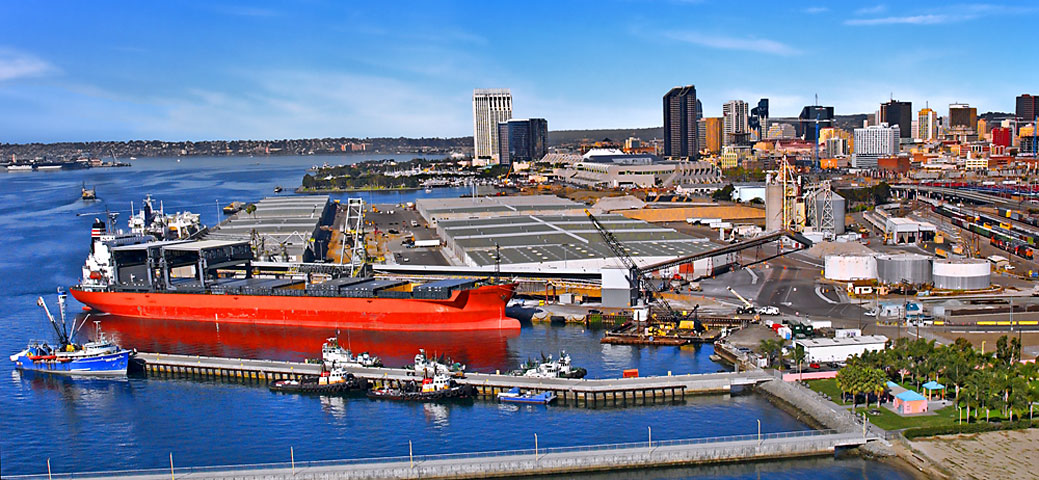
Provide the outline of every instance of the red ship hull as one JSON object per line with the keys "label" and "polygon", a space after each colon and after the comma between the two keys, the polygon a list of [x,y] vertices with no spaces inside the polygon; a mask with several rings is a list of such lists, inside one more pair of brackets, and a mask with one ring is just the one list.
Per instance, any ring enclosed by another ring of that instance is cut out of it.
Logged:
{"label": "red ship hull", "polygon": [[393,331],[454,331],[520,329],[519,321],[505,315],[505,305],[513,295],[515,284],[490,285],[454,292],[448,300],[300,296],[192,294],[188,293],[145,293],[92,291],[73,288],[69,291],[77,300],[95,310],[125,317],[150,318],[212,322]]}

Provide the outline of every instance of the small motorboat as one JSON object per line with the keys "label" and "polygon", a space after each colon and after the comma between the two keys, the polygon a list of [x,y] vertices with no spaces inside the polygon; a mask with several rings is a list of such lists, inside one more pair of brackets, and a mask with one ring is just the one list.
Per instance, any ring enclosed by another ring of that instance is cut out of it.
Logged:
{"label": "small motorboat", "polygon": [[415,356],[413,365],[407,366],[404,368],[412,371],[416,374],[425,377],[434,377],[438,375],[448,375],[460,378],[464,377],[465,365],[458,362],[455,362],[448,357],[433,358],[427,357],[425,349],[420,349],[420,352]]}
{"label": "small motorboat", "polygon": [[283,189],[281,186],[277,186],[273,189],[274,193],[279,193],[283,191]]}
{"label": "small motorboat", "polygon": [[380,399],[402,401],[429,402],[460,400],[469,400],[477,397],[477,389],[471,385],[461,385],[446,375],[437,375],[431,378],[424,378],[420,386],[414,382],[405,382],[401,388],[392,388],[374,389],[367,392],[368,398],[375,400]]}
{"label": "small motorboat", "polygon": [[556,400],[557,396],[554,392],[548,391],[534,394],[530,392],[522,393],[519,387],[514,387],[506,392],[500,392],[497,396],[499,400],[504,403],[527,404],[546,405]]}
{"label": "small motorboat", "polygon": [[561,351],[558,360],[554,360],[551,354],[546,357],[542,356],[541,362],[530,360],[520,365],[519,369],[512,372],[513,375],[537,378],[566,378],[579,379],[584,377],[587,373],[586,369],[572,365],[570,356],[565,351]]}
{"label": "small motorboat", "polygon": [[358,379],[353,375],[340,369],[322,372],[319,377],[308,377],[298,380],[293,379],[277,380],[270,382],[269,389],[274,392],[291,393],[318,394],[330,395],[347,393],[353,391],[359,391],[368,390],[368,380]]}

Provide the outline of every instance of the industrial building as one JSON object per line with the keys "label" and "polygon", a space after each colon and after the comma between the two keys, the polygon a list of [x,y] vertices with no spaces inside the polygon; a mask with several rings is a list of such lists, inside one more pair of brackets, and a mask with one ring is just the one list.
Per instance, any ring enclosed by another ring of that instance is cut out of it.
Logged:
{"label": "industrial building", "polygon": [[[560,269],[579,271],[599,271],[603,266],[621,265],[588,218],[583,204],[552,196],[523,196],[449,199],[422,199],[417,202],[416,208],[426,221],[435,227],[440,238],[444,241],[446,254],[457,263],[477,267],[494,266],[500,252],[500,264],[515,268]],[[707,240],[689,237],[672,229],[615,214],[603,214],[596,217],[626,248],[637,264],[645,264],[710,250],[718,246]],[[717,257],[694,263],[695,274],[705,275],[726,267],[730,260]]]}
{"label": "industrial building", "polygon": [[839,338],[820,338],[795,340],[795,345],[800,345],[805,349],[805,362],[845,362],[850,357],[868,351],[878,351],[886,349],[887,337],[882,335],[873,335],[869,336],[862,336]]}
{"label": "industrial building", "polygon": [[331,232],[328,228],[334,220],[336,208],[327,195],[309,195],[305,196],[290,196],[268,197],[254,204],[255,210],[243,209],[215,227],[205,236],[209,239],[249,241],[256,252],[256,259],[268,261],[307,262],[324,259]]}
{"label": "industrial building", "polygon": [[719,183],[722,179],[722,173],[717,166],[704,161],[665,161],[652,154],[613,154],[590,151],[583,160],[555,171],[556,177],[564,182],[576,185],[615,188],[638,188],[698,185]]}

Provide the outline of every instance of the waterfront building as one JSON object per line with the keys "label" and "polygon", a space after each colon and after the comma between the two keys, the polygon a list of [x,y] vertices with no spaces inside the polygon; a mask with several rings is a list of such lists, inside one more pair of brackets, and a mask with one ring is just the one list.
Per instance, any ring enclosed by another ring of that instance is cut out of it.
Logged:
{"label": "waterfront building", "polygon": [[499,150],[498,156],[500,165],[510,165],[517,162],[529,162],[541,159],[547,154],[547,139],[548,133],[547,120],[540,118],[533,118],[529,119],[514,119],[498,124]]}
{"label": "waterfront building", "polygon": [[556,177],[574,185],[613,188],[645,188],[659,186],[667,187],[672,186],[714,184],[722,181],[722,174],[717,166],[701,161],[666,161],[652,154],[625,154],[621,152],[599,151],[593,150],[584,155],[583,161],[555,170]]}
{"label": "waterfront building", "polygon": [[1028,94],[1024,94],[1016,97],[1016,117],[1019,119],[1029,121],[1034,120],[1039,113],[1039,97]]}
{"label": "waterfront building", "polygon": [[749,134],[749,129],[748,118],[749,112],[747,102],[740,100],[732,100],[723,104],[724,140],[724,145],[741,144],[747,141]]}
{"label": "waterfront building", "polygon": [[663,98],[664,136],[664,156],[673,159],[694,159],[698,157],[699,148],[698,141],[698,102],[694,85],[688,85],[683,87],[675,87],[665,94]]}
{"label": "waterfront building", "polygon": [[893,99],[888,102],[880,104],[880,123],[886,123],[890,125],[899,127],[900,138],[905,139],[913,138],[913,132],[911,126],[912,110],[912,106],[911,102],[898,101]]}
{"label": "waterfront building", "polygon": [[939,127],[938,118],[935,111],[926,107],[918,112],[918,129],[916,138],[925,142],[935,141],[938,139]]}
{"label": "waterfront building", "polygon": [[498,124],[507,121],[512,118],[512,97],[509,89],[475,89],[473,95],[474,143],[474,158],[497,161],[499,152],[498,137]]}
{"label": "waterfront building", "polygon": [[834,107],[811,105],[813,106],[804,106],[799,116],[799,121],[796,126],[796,135],[808,142],[817,142],[816,131],[816,126],[817,122],[820,129],[833,126],[834,111]]}
{"label": "waterfront building", "polygon": [[888,338],[882,335],[870,335],[842,338],[819,338],[794,340],[795,345],[801,345],[805,352],[805,361],[815,363],[844,362],[851,356],[860,355],[867,351],[879,351],[885,349]]}
{"label": "waterfront building", "polygon": [[878,125],[854,129],[854,151],[853,166],[857,168],[876,168],[879,157],[892,156],[899,152],[899,129],[895,127],[889,127],[885,122]]}

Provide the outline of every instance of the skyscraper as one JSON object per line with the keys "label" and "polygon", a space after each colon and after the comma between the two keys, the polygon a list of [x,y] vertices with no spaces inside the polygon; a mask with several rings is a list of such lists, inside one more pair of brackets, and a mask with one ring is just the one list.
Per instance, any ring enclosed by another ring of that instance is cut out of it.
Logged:
{"label": "skyscraper", "polygon": [[1016,117],[1023,120],[1030,121],[1035,119],[1037,114],[1039,114],[1039,97],[1028,94],[1024,94],[1016,97]]}
{"label": "skyscraper", "polygon": [[748,118],[749,112],[747,102],[740,100],[731,100],[723,105],[724,133],[724,145],[739,144],[746,143],[749,135],[749,125]]}
{"label": "skyscraper", "polygon": [[512,118],[512,97],[509,89],[475,89],[473,95],[474,143],[474,158],[497,160],[499,151],[498,144],[498,124]]}
{"label": "skyscraper", "polygon": [[757,137],[759,140],[765,138],[765,134],[768,129],[769,105],[769,101],[767,98],[759,99],[757,106],[751,109],[750,114],[749,125],[750,129],[757,132]]}
{"label": "skyscraper", "polygon": [[805,106],[799,116],[799,121],[796,126],[796,130],[797,136],[802,137],[805,141],[813,143],[817,142],[816,131],[816,120],[818,120],[818,125],[819,129],[833,126],[834,107],[830,107],[815,105],[810,106]]}
{"label": "skyscraper", "polygon": [[924,108],[919,111],[918,116],[918,130],[916,138],[926,142],[934,141],[938,139],[939,128],[938,127],[938,118],[936,112],[928,108]]}
{"label": "skyscraper", "polygon": [[912,103],[893,100],[881,104],[879,123],[887,123],[892,126],[898,125],[900,133],[900,138],[913,138],[913,132],[911,127],[912,119]]}
{"label": "skyscraper", "polygon": [[954,130],[959,129],[976,133],[977,127],[977,109],[966,104],[950,104],[949,109],[949,127]]}
{"label": "skyscraper", "polygon": [[541,159],[547,154],[547,120],[539,118],[513,119],[498,124],[499,151],[498,156],[500,165],[508,165],[517,162],[529,162]]}
{"label": "skyscraper", "polygon": [[670,90],[663,98],[664,134],[664,156],[675,159],[698,159],[698,112],[695,86],[688,85],[683,87],[676,87]]}

